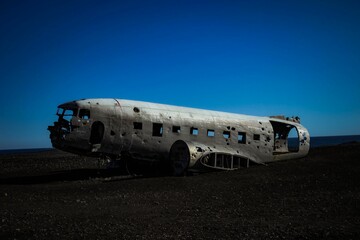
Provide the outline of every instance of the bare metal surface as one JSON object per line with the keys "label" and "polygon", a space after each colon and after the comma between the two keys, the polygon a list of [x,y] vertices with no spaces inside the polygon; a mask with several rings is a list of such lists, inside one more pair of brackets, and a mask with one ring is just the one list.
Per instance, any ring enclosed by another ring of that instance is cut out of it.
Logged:
{"label": "bare metal surface", "polygon": [[[86,156],[105,157],[117,160],[126,157],[131,159],[152,162],[161,161],[171,163],[173,168],[180,167],[185,168],[175,170],[180,172],[189,168],[196,167],[200,165],[212,168],[229,170],[236,169],[251,162],[262,163],[303,157],[308,154],[310,143],[310,137],[307,129],[302,126],[298,117],[287,118],[283,116],[261,117],[181,107],[145,102],[116,99],[84,99],[59,105],[59,117],[53,126],[49,126],[51,140],[54,147],[66,151]],[[289,148],[288,133],[294,128],[298,136],[298,141],[294,149]],[[178,153],[183,150],[189,155],[180,158],[171,153],[171,148]],[[64,116],[64,112],[70,112],[70,116]],[[181,142],[173,146],[177,141]]]}

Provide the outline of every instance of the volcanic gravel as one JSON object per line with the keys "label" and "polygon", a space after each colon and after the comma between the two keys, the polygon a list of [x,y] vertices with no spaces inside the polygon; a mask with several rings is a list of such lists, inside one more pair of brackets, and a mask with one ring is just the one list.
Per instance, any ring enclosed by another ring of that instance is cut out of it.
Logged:
{"label": "volcanic gravel", "polygon": [[360,239],[360,144],[355,143],[344,145],[311,149],[307,158],[271,163],[266,166],[258,165],[234,171],[212,172],[183,177],[174,177],[157,175],[129,175],[125,172],[104,169],[103,163],[99,167],[97,159],[85,158],[55,150],[37,153],[0,155],[0,239]]}

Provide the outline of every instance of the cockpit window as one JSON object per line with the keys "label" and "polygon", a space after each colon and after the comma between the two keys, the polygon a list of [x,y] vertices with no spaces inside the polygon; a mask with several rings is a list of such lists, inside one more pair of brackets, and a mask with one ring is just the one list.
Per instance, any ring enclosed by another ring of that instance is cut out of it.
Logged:
{"label": "cockpit window", "polygon": [[57,115],[68,121],[70,121],[70,120],[72,117],[77,115],[77,109],[68,109],[58,108]]}
{"label": "cockpit window", "polygon": [[65,109],[64,114],[64,116],[76,116],[76,110],[70,109]]}
{"label": "cockpit window", "polygon": [[81,118],[86,120],[90,118],[90,110],[86,109],[80,109],[79,114],[79,118]]}
{"label": "cockpit window", "polygon": [[63,113],[64,109],[62,108],[58,108],[57,111],[56,115],[57,114],[59,116],[61,116]]}

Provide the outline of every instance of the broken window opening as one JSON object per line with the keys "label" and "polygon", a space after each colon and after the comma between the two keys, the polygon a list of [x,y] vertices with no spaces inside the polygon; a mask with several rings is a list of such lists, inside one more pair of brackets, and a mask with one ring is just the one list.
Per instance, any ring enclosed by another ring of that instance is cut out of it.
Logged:
{"label": "broken window opening", "polygon": [[61,116],[64,110],[63,108],[58,108],[56,114],[57,116]]}
{"label": "broken window opening", "polygon": [[229,139],[230,137],[230,131],[223,131],[223,134],[224,138]]}
{"label": "broken window opening", "polygon": [[68,133],[72,131],[73,130],[72,121],[73,117],[76,117],[78,112],[78,109],[76,108],[58,108],[57,113],[55,113],[59,116],[58,121],[58,122],[61,127],[61,128],[63,131]]}
{"label": "broken window opening", "polygon": [[152,136],[155,136],[162,137],[163,133],[163,124],[161,123],[153,123],[153,131]]}
{"label": "broken window opening", "polygon": [[57,115],[65,120],[69,121],[70,123],[70,121],[73,116],[77,116],[77,109],[61,109],[61,107],[58,111]]}
{"label": "broken window opening", "polygon": [[142,122],[133,122],[133,128],[135,129],[142,130]]}
{"label": "broken window opening", "polygon": [[207,136],[210,137],[214,137],[215,135],[215,131],[211,129],[208,129],[207,132]]}
{"label": "broken window opening", "polygon": [[181,130],[180,126],[172,126],[172,132],[175,133],[180,133],[181,131]]}
{"label": "broken window opening", "polygon": [[80,109],[79,114],[79,118],[81,118],[85,120],[91,119],[90,118],[90,110],[86,109]]}
{"label": "broken window opening", "polygon": [[192,127],[190,129],[190,134],[193,135],[198,135],[199,131],[198,133],[198,128]]}
{"label": "broken window opening", "polygon": [[253,136],[253,140],[260,140],[260,134],[254,134]]}
{"label": "broken window opening", "polygon": [[238,143],[245,144],[246,144],[246,133],[244,132],[238,132]]}

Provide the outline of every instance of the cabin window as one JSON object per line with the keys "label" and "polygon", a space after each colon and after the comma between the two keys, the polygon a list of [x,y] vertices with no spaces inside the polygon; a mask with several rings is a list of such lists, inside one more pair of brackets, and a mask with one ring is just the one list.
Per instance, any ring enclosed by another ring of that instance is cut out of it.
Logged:
{"label": "cabin window", "polygon": [[244,132],[238,132],[238,143],[245,144],[246,144],[246,133]]}
{"label": "cabin window", "polygon": [[161,137],[163,134],[163,124],[161,123],[153,123],[153,131],[152,136],[156,136]]}
{"label": "cabin window", "polygon": [[180,126],[173,126],[172,128],[172,132],[175,133],[180,133],[181,131],[181,130]]}
{"label": "cabin window", "polygon": [[254,134],[253,139],[254,140],[260,140],[260,135],[258,134]]}
{"label": "cabin window", "polygon": [[210,137],[214,137],[215,135],[215,131],[210,129],[208,129],[207,132],[207,136]]}
{"label": "cabin window", "polygon": [[224,138],[229,139],[230,137],[230,131],[223,131],[223,134]]}
{"label": "cabin window", "polygon": [[142,122],[133,122],[133,128],[136,129],[141,130],[142,128]]}
{"label": "cabin window", "polygon": [[198,135],[198,132],[199,134],[198,128],[192,127],[190,129],[190,134],[193,135]]}
{"label": "cabin window", "polygon": [[79,114],[79,118],[81,118],[85,120],[88,120],[90,117],[90,110],[86,109],[80,109]]}

